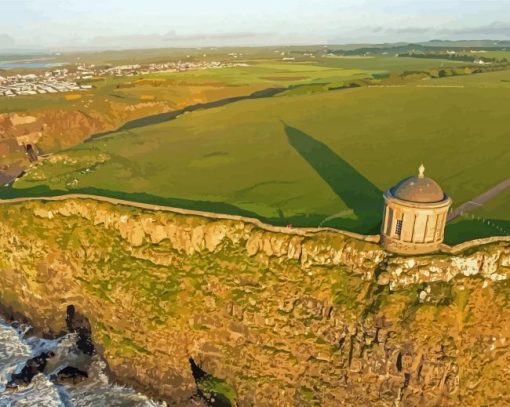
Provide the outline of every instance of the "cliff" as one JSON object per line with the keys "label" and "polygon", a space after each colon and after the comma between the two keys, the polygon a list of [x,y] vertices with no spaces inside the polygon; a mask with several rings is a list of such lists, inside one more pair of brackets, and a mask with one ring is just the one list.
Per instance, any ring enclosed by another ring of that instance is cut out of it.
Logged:
{"label": "cliff", "polygon": [[510,243],[498,242],[457,253],[412,257],[396,257],[385,252],[376,244],[336,232],[273,228],[239,219],[218,218],[138,208],[76,198],[53,202],[31,201],[0,204],[0,303],[28,317],[34,325],[55,334],[65,328],[66,307],[71,304],[90,321],[94,340],[113,372],[121,381],[137,383],[173,403],[185,405],[196,389],[194,375],[198,367],[219,380],[216,391],[244,406],[299,406],[322,405],[406,406],[503,405],[510,403],[509,339],[510,295]]}
{"label": "cliff", "polygon": [[0,153],[3,158],[0,168],[0,183],[4,183],[11,179],[27,168],[29,164],[23,146],[28,144],[36,145],[39,153],[44,154],[55,152],[76,145],[94,134],[114,130],[127,121],[150,115],[164,112],[170,109],[167,104],[152,102],[137,103],[126,106],[122,104],[110,102],[106,104],[105,111],[90,110],[69,106],[58,108],[49,105],[43,108],[32,110],[28,113],[24,112],[0,112]]}

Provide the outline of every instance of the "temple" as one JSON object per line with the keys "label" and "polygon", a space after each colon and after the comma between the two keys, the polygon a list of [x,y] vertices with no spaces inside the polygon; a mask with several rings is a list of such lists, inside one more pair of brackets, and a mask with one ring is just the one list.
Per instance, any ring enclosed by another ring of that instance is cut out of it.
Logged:
{"label": "temple", "polygon": [[385,206],[381,232],[381,242],[384,248],[392,252],[402,254],[424,254],[438,251],[444,239],[444,234],[447,216],[452,201],[435,181],[425,176],[425,168],[422,164],[419,169],[419,175],[406,178],[384,193]]}

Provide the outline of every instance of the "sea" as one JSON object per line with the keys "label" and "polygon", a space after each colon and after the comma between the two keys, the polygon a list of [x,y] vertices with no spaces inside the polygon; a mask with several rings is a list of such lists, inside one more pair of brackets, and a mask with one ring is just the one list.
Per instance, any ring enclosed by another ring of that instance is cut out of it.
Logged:
{"label": "sea", "polygon": [[62,64],[58,63],[53,63],[33,62],[0,62],[0,69],[16,69],[20,68],[31,69],[50,68],[62,66]]}
{"label": "sea", "polygon": [[[115,384],[109,378],[106,373],[106,363],[96,355],[88,359],[87,366],[88,379],[76,384],[56,384],[53,377],[65,367],[70,366],[76,367],[83,364],[84,354],[76,348],[77,334],[68,334],[56,339],[49,340],[36,337],[30,335],[30,326],[19,324],[9,324],[4,320],[0,319],[0,407],[100,407],[104,406],[121,407],[162,407],[166,405],[152,400],[129,387]],[[52,352],[56,355],[49,359],[44,374],[40,373],[33,378],[30,384],[12,391],[6,387],[13,374],[19,374],[29,360],[44,353]]]}

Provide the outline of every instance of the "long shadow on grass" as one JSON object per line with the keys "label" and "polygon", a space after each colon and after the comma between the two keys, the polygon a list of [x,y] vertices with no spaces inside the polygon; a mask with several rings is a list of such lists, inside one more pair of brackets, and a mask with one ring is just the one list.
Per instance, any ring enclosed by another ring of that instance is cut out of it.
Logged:
{"label": "long shadow on grass", "polygon": [[380,222],[383,205],[382,191],[361,174],[350,164],[335,153],[325,144],[296,128],[284,124],[289,143],[329,186],[334,192],[354,213],[359,222],[365,227],[369,224]]}
{"label": "long shadow on grass", "polygon": [[[234,205],[222,202],[202,201],[196,201],[178,198],[168,198],[160,197],[144,193],[130,193],[94,188],[88,188],[76,189],[71,191],[57,190],[53,190],[44,185],[23,189],[16,189],[11,186],[0,188],[0,199],[5,199],[29,197],[46,197],[63,196],[71,194],[86,194],[102,196],[136,202],[172,207],[223,214],[235,215],[258,219],[265,223],[278,226],[286,226],[291,224],[297,227],[315,227],[324,219],[326,215],[313,213],[299,214],[289,217],[265,217],[253,212],[238,207]],[[366,233],[376,233],[376,230],[366,229],[360,229],[361,225],[355,219],[333,219],[327,226]]]}
{"label": "long shadow on grass", "polygon": [[256,213],[244,210],[228,203],[208,201],[196,201],[178,198],[166,198],[144,193],[132,193],[95,188],[85,188],[75,189],[70,191],[56,190],[51,189],[44,185],[40,185],[32,188],[20,189],[15,189],[11,187],[5,187],[0,190],[0,199],[4,199],[28,197],[51,197],[78,194],[95,195],[136,202],[156,205],[211,212],[222,214],[229,214],[255,218],[259,217]]}
{"label": "long shadow on grass", "polygon": [[287,90],[286,88],[269,88],[244,96],[239,96],[222,99],[216,101],[205,103],[201,103],[188,106],[182,109],[177,110],[160,114],[152,115],[129,121],[119,128],[115,130],[96,134],[84,141],[89,142],[95,139],[119,132],[162,123],[174,120],[184,113],[213,108],[220,107],[243,100],[251,99],[268,98],[274,96]]}

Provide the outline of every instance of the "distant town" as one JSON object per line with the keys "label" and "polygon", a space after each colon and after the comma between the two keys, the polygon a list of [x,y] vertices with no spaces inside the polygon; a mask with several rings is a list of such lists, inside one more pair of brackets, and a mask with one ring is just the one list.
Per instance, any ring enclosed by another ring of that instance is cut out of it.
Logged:
{"label": "distant town", "polygon": [[76,81],[72,80],[72,76],[67,69],[59,69],[38,75],[36,74],[28,74],[24,75],[20,74],[4,77],[0,75],[0,96],[10,97],[32,95],[53,93],[77,91],[85,89],[91,89],[92,85],[83,84],[79,85]]}
{"label": "distant town", "polygon": [[19,74],[4,76],[0,75],[0,97],[10,97],[80,91],[92,89],[92,85],[86,82],[98,77],[110,76],[121,77],[166,72],[180,72],[203,69],[216,69],[249,65],[244,63],[228,63],[215,61],[205,62],[178,62],[141,65],[142,64],[101,67],[90,65],[81,64],[67,68],[59,68],[41,73]]}

